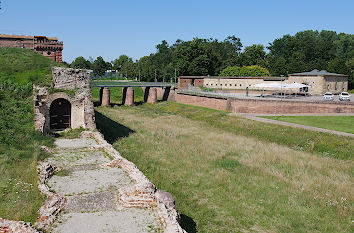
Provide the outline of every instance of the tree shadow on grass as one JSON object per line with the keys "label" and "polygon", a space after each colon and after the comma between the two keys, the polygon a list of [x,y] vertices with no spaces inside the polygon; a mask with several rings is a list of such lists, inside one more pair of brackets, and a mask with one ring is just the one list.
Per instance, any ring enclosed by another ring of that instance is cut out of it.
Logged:
{"label": "tree shadow on grass", "polygon": [[181,227],[189,233],[197,233],[196,224],[192,218],[186,215],[182,214],[180,214],[180,223]]}
{"label": "tree shadow on grass", "polygon": [[95,112],[96,122],[97,128],[104,136],[106,141],[112,144],[121,138],[128,137],[130,134],[136,132],[131,129],[117,122],[112,120],[104,115],[96,111]]}

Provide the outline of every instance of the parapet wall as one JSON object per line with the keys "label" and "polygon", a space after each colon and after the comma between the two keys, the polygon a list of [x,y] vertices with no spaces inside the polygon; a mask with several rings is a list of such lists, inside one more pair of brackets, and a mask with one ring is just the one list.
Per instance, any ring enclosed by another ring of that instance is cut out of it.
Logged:
{"label": "parapet wall", "polygon": [[245,113],[268,114],[290,114],[313,113],[323,114],[326,113],[354,113],[354,104],[346,102],[326,102],[286,100],[252,99],[247,99],[225,98],[221,97],[192,94],[179,92],[176,96],[176,102],[204,107],[236,113]]}

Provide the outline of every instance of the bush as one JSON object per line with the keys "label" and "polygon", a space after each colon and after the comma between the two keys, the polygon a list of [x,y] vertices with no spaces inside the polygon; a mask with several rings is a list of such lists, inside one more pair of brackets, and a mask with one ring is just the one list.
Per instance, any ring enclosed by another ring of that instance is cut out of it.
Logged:
{"label": "bush", "polygon": [[235,66],[232,67],[230,66],[226,68],[220,72],[220,76],[229,77],[235,76],[240,77],[267,77],[271,76],[270,72],[267,69],[257,65],[253,65],[251,66],[245,66],[241,67]]}

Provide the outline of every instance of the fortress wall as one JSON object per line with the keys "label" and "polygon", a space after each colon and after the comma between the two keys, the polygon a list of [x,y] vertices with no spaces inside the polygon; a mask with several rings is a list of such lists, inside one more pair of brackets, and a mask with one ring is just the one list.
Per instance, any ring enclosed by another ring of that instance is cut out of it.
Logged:
{"label": "fortress wall", "polygon": [[246,113],[269,114],[290,114],[313,113],[323,114],[324,113],[354,113],[354,103],[342,102],[317,102],[289,100],[250,99],[244,99],[228,98],[205,96],[201,96],[194,94],[190,94],[178,93],[176,96],[176,102],[186,104],[210,108],[218,110],[229,111],[235,113]]}

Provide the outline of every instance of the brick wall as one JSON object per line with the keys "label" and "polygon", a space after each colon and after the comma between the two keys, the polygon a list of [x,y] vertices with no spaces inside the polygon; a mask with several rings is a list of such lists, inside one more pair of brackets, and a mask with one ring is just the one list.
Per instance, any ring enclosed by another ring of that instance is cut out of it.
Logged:
{"label": "brick wall", "polygon": [[231,102],[231,108],[232,112],[237,113],[249,113],[278,114],[286,114],[309,113],[354,113],[354,104],[347,103],[329,102],[314,102],[277,100],[266,100],[258,99],[260,100],[248,99],[232,99]]}
{"label": "brick wall", "polygon": [[3,37],[5,36],[0,36],[0,47],[24,48],[33,50],[54,61],[58,62],[62,62],[62,58],[63,42],[58,41],[49,39],[47,39],[44,41],[40,41],[33,37],[29,36],[24,36],[22,39],[21,36],[16,36],[10,37],[12,36]]}
{"label": "brick wall", "polygon": [[237,113],[243,113],[276,114],[286,114],[309,113],[354,113],[354,104],[345,102],[346,103],[338,102],[311,102],[303,101],[281,100],[250,99],[229,99],[217,97],[198,96],[191,94],[186,94],[178,93],[176,96],[176,102],[181,103],[210,108],[219,110],[230,111]]}
{"label": "brick wall", "polygon": [[210,97],[203,97],[192,95],[183,94],[177,93],[176,96],[176,102],[181,103],[210,108],[220,110],[226,110],[228,109],[227,104],[227,99],[216,98]]}

